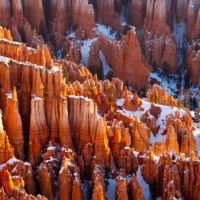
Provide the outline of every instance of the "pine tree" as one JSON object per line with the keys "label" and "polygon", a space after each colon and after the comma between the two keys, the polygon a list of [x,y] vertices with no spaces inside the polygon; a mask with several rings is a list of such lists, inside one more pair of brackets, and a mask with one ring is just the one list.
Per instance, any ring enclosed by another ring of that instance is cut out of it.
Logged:
{"label": "pine tree", "polygon": [[195,123],[199,123],[200,121],[200,109],[197,107],[195,110],[194,115],[194,119]]}
{"label": "pine tree", "polygon": [[186,108],[190,108],[190,99],[189,90],[185,90],[185,99],[184,104]]}

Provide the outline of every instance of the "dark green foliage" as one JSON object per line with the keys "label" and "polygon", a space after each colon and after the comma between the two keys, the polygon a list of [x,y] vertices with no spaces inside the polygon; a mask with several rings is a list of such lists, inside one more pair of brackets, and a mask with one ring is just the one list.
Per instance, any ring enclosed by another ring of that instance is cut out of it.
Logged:
{"label": "dark green foliage", "polygon": [[156,200],[157,194],[157,184],[155,179],[151,185],[150,183],[150,188],[151,198],[152,200]]}
{"label": "dark green foliage", "polygon": [[90,66],[89,68],[88,66],[88,70],[92,73],[93,77],[96,73],[99,80],[104,80],[103,68],[102,67],[98,67]]}
{"label": "dark green foliage", "polygon": [[186,108],[190,108],[190,99],[191,101],[190,95],[190,91],[188,89],[184,91],[185,95],[184,105]]}
{"label": "dark green foliage", "polygon": [[163,67],[163,68],[165,75],[168,75],[169,73],[169,64],[165,61],[164,60]]}
{"label": "dark green foliage", "polygon": [[107,92],[109,102],[114,103],[115,103],[116,99],[116,97],[114,93],[114,88],[112,86],[107,90],[106,94]]}
{"label": "dark green foliage", "polygon": [[64,78],[66,84],[68,84],[70,81],[69,74],[67,73]]}
{"label": "dark green foliage", "polygon": [[199,123],[200,121],[200,109],[198,108],[195,109],[194,117],[194,121],[195,123]]}
{"label": "dark green foliage", "polygon": [[108,170],[105,170],[104,173],[104,179],[106,188],[106,192],[107,191],[109,184],[109,179],[111,178],[110,173]]}
{"label": "dark green foliage", "polygon": [[187,89],[191,87],[191,83],[190,76],[188,72],[187,71],[184,78],[185,82],[184,88]]}
{"label": "dark green foliage", "polygon": [[195,50],[196,51],[200,50],[200,45],[199,47],[198,43],[196,43]]}
{"label": "dark green foliage", "polygon": [[138,93],[138,96],[141,98],[145,98],[146,96],[146,90],[145,86],[141,89],[140,90]]}
{"label": "dark green foliage", "polygon": [[106,78],[107,79],[111,81],[112,81],[112,79],[114,76],[114,72],[111,70],[110,70],[107,75]]}

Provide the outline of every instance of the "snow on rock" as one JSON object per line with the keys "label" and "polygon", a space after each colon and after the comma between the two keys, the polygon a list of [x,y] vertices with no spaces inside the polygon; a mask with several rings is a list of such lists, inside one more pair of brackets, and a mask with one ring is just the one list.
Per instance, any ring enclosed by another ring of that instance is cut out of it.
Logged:
{"label": "snow on rock", "polygon": [[58,72],[60,70],[55,66],[49,70],[53,71],[51,72]]}
{"label": "snow on rock", "polygon": [[93,100],[88,98],[87,98],[83,96],[80,96],[68,95],[69,98],[80,99],[82,99],[88,102]]}
{"label": "snow on rock", "polygon": [[52,151],[56,150],[56,147],[54,146],[49,146],[47,149],[47,151]]}
{"label": "snow on rock", "polygon": [[141,174],[141,167],[143,166],[139,166],[138,169],[137,174],[136,172],[137,179],[141,186],[142,186],[143,190],[142,192],[146,200],[151,200],[151,197],[149,185],[146,183]]}
{"label": "snow on rock", "polygon": [[105,79],[108,73],[111,69],[107,63],[104,55],[102,51],[100,49],[99,56],[100,54],[100,59],[102,63],[104,77]]}
{"label": "snow on rock", "polygon": [[76,33],[74,32],[70,32],[72,33],[67,34],[66,39],[72,39],[76,37]]}
{"label": "snow on rock", "polygon": [[1,170],[7,165],[5,163],[0,165],[0,170]]}
{"label": "snow on rock", "polygon": [[0,111],[0,131],[3,131],[4,129],[2,121],[2,111]]}
{"label": "snow on rock", "polygon": [[95,39],[90,39],[82,41],[76,41],[82,44],[81,47],[82,60],[81,61],[82,64],[87,67],[88,66],[88,62],[89,58],[90,48],[91,44],[97,40],[97,38],[93,38]]}
{"label": "snow on rock", "polygon": [[[169,115],[172,114],[174,117],[177,110],[180,114],[180,118],[181,117],[185,114],[186,114],[186,111],[183,110],[176,107],[172,108],[171,106],[167,106],[158,104],[154,104],[155,106],[160,108],[161,110],[161,112],[157,120],[157,124],[156,122],[157,127],[160,127],[157,135],[156,136],[155,138],[153,134],[151,134],[150,140],[150,144],[152,144],[154,142],[162,142],[166,140],[166,135],[162,135],[162,134],[166,129],[166,122]],[[119,110],[119,111],[126,115],[127,116],[132,115],[130,116],[134,116],[140,119],[141,119],[142,115],[148,110],[150,110],[151,106],[151,103],[144,100],[142,100],[142,105],[134,112],[126,110],[123,107],[122,110],[123,111]],[[121,99],[117,100],[117,102],[118,107],[123,105],[123,99]],[[151,114],[149,116],[150,118],[153,117]],[[140,108],[144,108],[142,112]]]}
{"label": "snow on rock", "polygon": [[8,160],[7,163],[7,164],[12,165],[17,162],[19,161],[15,158],[12,158]]}
{"label": "snow on rock", "polygon": [[97,113],[97,118],[103,118],[98,112]]}
{"label": "snow on rock", "polygon": [[199,157],[200,155],[200,129],[198,129],[194,131],[193,130],[193,134],[195,138],[196,142],[196,147]]}
{"label": "snow on rock", "polygon": [[172,74],[168,75],[170,76],[168,77],[164,75],[163,74],[162,70],[160,69],[154,72],[151,72],[149,79],[149,83],[152,79],[156,79],[159,83],[159,84],[162,88],[166,89],[167,93],[171,96],[177,96],[179,93],[180,88],[177,88],[178,83],[178,79],[179,79],[178,75]]}
{"label": "snow on rock", "polygon": [[8,64],[10,60],[11,59],[3,56],[0,56],[0,62],[2,62],[6,64],[8,67]]}
{"label": "snow on rock", "polygon": [[122,107],[124,103],[125,99],[121,98],[123,99],[119,99],[116,101],[116,105]]}
{"label": "snow on rock", "polygon": [[0,41],[4,41],[10,43],[11,44],[20,45],[22,43],[14,41],[10,41],[4,38],[2,39],[0,39]]}
{"label": "snow on rock", "polygon": [[117,32],[112,29],[111,27],[99,24],[95,24],[97,25],[98,33],[100,34],[101,33],[108,38],[116,39]]}
{"label": "snow on rock", "polygon": [[35,101],[41,101],[41,98],[35,95],[32,95],[32,100]]}
{"label": "snow on rock", "polygon": [[8,93],[6,93],[6,97],[9,99],[12,99],[12,92]]}

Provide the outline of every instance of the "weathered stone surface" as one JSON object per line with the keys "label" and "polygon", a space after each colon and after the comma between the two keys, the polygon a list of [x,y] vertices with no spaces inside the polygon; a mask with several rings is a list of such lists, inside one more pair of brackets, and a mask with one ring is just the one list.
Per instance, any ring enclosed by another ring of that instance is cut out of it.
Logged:
{"label": "weathered stone surface", "polygon": [[22,123],[21,116],[20,116],[18,108],[18,101],[17,97],[16,88],[13,88],[12,96],[7,98],[7,105],[5,113],[5,120],[4,118],[5,127],[9,140],[13,147],[15,151],[15,154],[19,159],[24,160],[24,141]]}
{"label": "weathered stone surface", "polygon": [[133,86],[135,89],[148,88],[148,78],[150,74],[149,70],[144,60],[141,52],[139,43],[137,39],[135,30],[133,27],[132,30],[125,36],[121,38],[121,41],[117,41],[110,39],[105,38],[107,37],[101,36],[100,35],[99,42],[100,48],[102,51],[106,59],[107,63],[107,64],[111,66],[113,70],[115,75],[120,77],[122,80],[127,81],[129,85]]}

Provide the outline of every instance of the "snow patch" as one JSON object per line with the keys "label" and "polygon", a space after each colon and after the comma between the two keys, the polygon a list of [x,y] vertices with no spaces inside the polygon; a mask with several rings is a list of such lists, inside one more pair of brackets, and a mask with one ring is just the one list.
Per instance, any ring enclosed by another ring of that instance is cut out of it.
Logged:
{"label": "snow patch", "polygon": [[[161,112],[156,122],[156,126],[159,127],[160,127],[157,136],[156,134],[156,138],[151,132],[150,143],[151,144],[154,142],[165,142],[166,138],[166,135],[162,135],[162,134],[166,129],[166,122],[169,115],[172,114],[174,117],[177,110],[180,114],[180,118],[181,117],[185,114],[186,114],[186,111],[183,110],[176,107],[172,108],[171,106],[167,106],[158,104],[154,104],[155,106],[160,108],[161,110]],[[121,112],[127,116],[131,116],[129,115],[139,118],[137,119],[141,119],[142,115],[146,113],[147,110],[150,110],[151,106],[151,103],[144,100],[142,100],[142,105],[134,112],[126,110],[123,107],[122,110],[118,110],[118,112]],[[121,105],[122,103],[122,99],[120,99],[117,101],[117,105]],[[153,117],[149,112],[149,118],[151,118]],[[142,111],[141,109],[142,107]]]}
{"label": "snow patch", "polygon": [[149,83],[152,79],[156,79],[160,84],[159,85],[167,91],[168,95],[173,96],[177,96],[179,92],[180,88],[177,88],[178,80],[178,75],[170,74],[169,77],[164,76],[162,70],[160,70],[160,69],[156,71],[151,73],[149,79]]}
{"label": "snow patch", "polygon": [[7,163],[7,164],[12,165],[17,162],[19,161],[15,158],[12,158],[8,160]]}
{"label": "snow patch", "polygon": [[0,56],[0,62],[1,62],[5,63],[8,68],[8,64],[10,60],[11,59],[3,56]]}
{"label": "snow patch", "polygon": [[49,70],[52,72],[58,72],[59,70],[55,65],[54,67]]}
{"label": "snow patch", "polygon": [[139,166],[138,169],[137,174],[136,174],[138,182],[139,182],[143,189],[142,192],[146,200],[151,200],[151,197],[149,185],[146,183],[141,174],[141,167],[143,166]]}
{"label": "snow patch", "polygon": [[92,101],[92,99],[89,99],[83,96],[78,96],[70,95],[67,97],[77,99],[82,99],[88,102]]}
{"label": "snow patch", "polygon": [[116,179],[111,179],[111,177],[108,181],[108,183],[109,183],[107,188],[106,195],[107,196],[109,200],[115,200],[115,196],[116,184]]}
{"label": "snow patch", "polygon": [[193,131],[193,134],[196,141],[196,147],[199,157],[200,155],[200,129],[196,129],[198,130]]}
{"label": "snow patch", "polygon": [[116,105],[122,107],[124,103],[125,99],[121,98],[123,99],[119,99],[116,101]]}
{"label": "snow patch", "polygon": [[52,151],[56,150],[56,147],[54,146],[49,146],[47,149],[47,151]]}
{"label": "snow patch", "polygon": [[85,200],[88,199],[88,195],[90,190],[89,190],[91,186],[92,183],[90,182],[92,181],[84,180],[84,183],[81,184],[81,189],[83,193],[83,196]]}
{"label": "snow patch", "polygon": [[101,33],[108,38],[115,39],[116,39],[117,31],[114,31],[111,27],[99,24],[95,24],[97,25],[98,33],[98,34],[102,34]]}
{"label": "snow patch", "polygon": [[100,59],[102,63],[103,70],[104,78],[105,79],[108,73],[111,69],[107,63],[104,55],[102,51],[101,50],[99,51]]}
{"label": "snow patch", "polygon": [[78,41],[81,43],[82,43],[81,48],[82,59],[81,62],[83,65],[87,67],[88,66],[88,62],[89,58],[90,48],[91,44],[97,40],[97,38],[93,38],[95,39],[90,39],[82,41]]}

